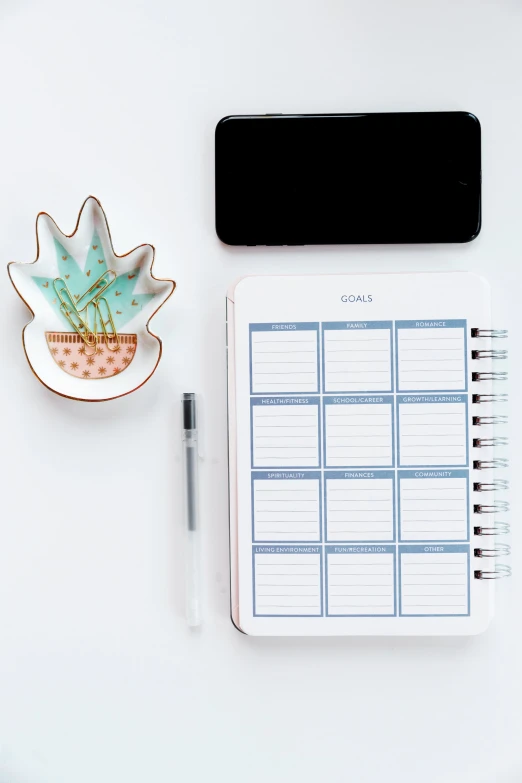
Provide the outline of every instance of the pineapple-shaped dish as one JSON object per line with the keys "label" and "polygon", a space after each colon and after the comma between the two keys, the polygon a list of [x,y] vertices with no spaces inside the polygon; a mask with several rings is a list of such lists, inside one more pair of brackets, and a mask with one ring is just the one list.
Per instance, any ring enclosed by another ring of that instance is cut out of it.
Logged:
{"label": "pineapple-shaped dish", "polygon": [[34,373],[45,386],[63,396],[86,401],[101,401],[123,396],[142,386],[153,374],[161,357],[162,341],[148,329],[150,320],[176,288],[174,281],[155,278],[152,273],[155,249],[146,243],[122,256],[115,255],[105,214],[97,198],[90,197],[83,203],[73,235],[64,235],[48,214],[40,213],[36,220],[38,258],[33,263],[10,263],[7,268],[14,287],[34,316],[22,332],[25,354]]}

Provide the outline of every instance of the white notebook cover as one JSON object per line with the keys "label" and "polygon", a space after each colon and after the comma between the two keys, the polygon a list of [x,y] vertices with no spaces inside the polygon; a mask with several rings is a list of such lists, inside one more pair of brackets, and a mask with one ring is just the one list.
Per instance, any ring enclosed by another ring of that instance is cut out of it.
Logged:
{"label": "white notebook cover", "polygon": [[[432,635],[475,634],[485,630],[493,613],[493,582],[474,579],[474,570],[482,565],[473,555],[482,542],[474,533],[473,459],[485,456],[472,447],[472,394],[490,392],[489,383],[472,381],[470,328],[491,328],[489,285],[477,275],[456,272],[411,274],[245,277],[230,290],[227,299],[230,500],[231,614],[237,629],[252,635]],[[475,370],[491,369],[485,360]],[[472,348],[489,347],[476,339]],[[489,413],[483,403],[480,415]]]}

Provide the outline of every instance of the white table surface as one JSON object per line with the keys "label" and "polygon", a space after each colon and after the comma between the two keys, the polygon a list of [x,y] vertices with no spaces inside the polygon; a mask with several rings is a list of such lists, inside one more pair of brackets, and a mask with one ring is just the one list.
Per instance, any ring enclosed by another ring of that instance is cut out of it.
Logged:
{"label": "white table surface", "polygon": [[[32,261],[36,255],[34,224],[37,211],[46,209],[66,232],[72,231],[81,202],[91,193],[99,197],[107,212],[118,253],[150,240],[157,248],[157,274],[176,278],[179,290],[153,323],[165,344],[164,358],[154,378],[140,392],[115,402],[89,405],[62,399],[39,385],[26,364],[19,334],[29,315],[5,276],[0,292],[2,324],[0,582],[0,783],[275,782],[511,783],[522,780],[522,547],[517,479],[521,472],[520,345],[517,332],[521,304],[522,108],[522,4],[516,0],[246,0],[142,0],[3,0],[0,4],[1,210],[2,259]],[[499,583],[497,618],[487,635],[468,639],[260,639],[241,636],[229,621],[225,340],[224,299],[228,284],[245,273],[443,270],[466,269],[485,274],[492,282],[497,326],[510,328],[513,579]],[[470,110],[480,118],[483,132],[484,224],[480,238],[466,246],[385,247],[229,248],[219,244],[213,225],[213,135],[216,122],[227,113]],[[204,626],[190,633],[183,619],[179,393],[200,391],[204,401],[205,457],[201,472],[204,534]]]}

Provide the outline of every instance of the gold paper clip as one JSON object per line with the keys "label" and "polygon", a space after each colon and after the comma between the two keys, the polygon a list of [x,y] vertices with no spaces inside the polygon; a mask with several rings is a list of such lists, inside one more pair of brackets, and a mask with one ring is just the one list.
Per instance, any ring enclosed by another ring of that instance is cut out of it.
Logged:
{"label": "gold paper clip", "polygon": [[[91,347],[96,346],[96,334],[90,329],[88,323],[80,316],[73,298],[65,282],[62,278],[56,278],[53,283],[55,291],[61,302],[60,309],[73,328],[80,336],[87,346]],[[76,317],[77,321],[74,320],[73,315]]]}
{"label": "gold paper clip", "polygon": [[96,354],[98,348],[97,315],[97,308],[95,302],[91,302],[83,308],[82,312],[85,311],[85,316],[84,323],[89,324],[89,311],[88,309],[90,305],[94,310],[94,316],[92,320],[93,326],[89,330],[93,337],[93,344],[88,346],[93,348],[92,352],[86,350],[86,355],[89,356]]}
{"label": "gold paper clip", "polygon": [[[79,299],[76,303],[76,307],[79,313],[83,311],[88,307],[88,305],[96,301],[109,287],[115,280],[117,276],[113,270],[108,270],[103,273]],[[80,307],[81,302],[94,291],[96,292]]]}
{"label": "gold paper clip", "polygon": [[[107,270],[91,286],[86,292],[75,301],[65,282],[62,278],[56,278],[53,284],[55,291],[61,302],[60,309],[73,328],[77,332],[88,347],[93,349],[90,353],[86,351],[86,355],[93,355],[97,351],[98,319],[99,315],[101,329],[105,337],[107,348],[113,352],[120,348],[120,339],[116,329],[108,301],[102,295],[116,279],[117,275],[113,270]],[[89,307],[93,307],[93,327],[89,327]],[[91,295],[85,303],[79,308],[79,304]],[[110,325],[111,333],[106,327]],[[105,310],[105,316],[101,310]]]}
{"label": "gold paper clip", "polygon": [[[73,310],[75,306],[73,298],[65,282],[62,278],[56,278],[53,282],[54,289],[62,304],[69,304]],[[64,291],[66,293],[69,300],[67,303],[63,295]]]}
{"label": "gold paper clip", "polygon": [[[120,348],[120,339],[116,329],[111,311],[108,303],[105,297],[101,297],[92,302],[95,307],[96,311],[99,315],[101,327],[105,337],[107,348],[112,351],[115,351]],[[106,310],[106,317],[105,319],[102,310],[102,302],[104,307]],[[107,329],[107,325],[110,325],[111,333]],[[95,323],[96,321],[96,314],[95,316]],[[114,344],[112,346],[110,341]]]}

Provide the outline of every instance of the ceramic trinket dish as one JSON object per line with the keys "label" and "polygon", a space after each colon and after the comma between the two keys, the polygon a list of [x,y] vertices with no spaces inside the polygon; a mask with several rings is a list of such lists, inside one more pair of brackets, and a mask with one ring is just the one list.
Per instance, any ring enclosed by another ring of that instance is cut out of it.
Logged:
{"label": "ceramic trinket dish", "polygon": [[115,254],[105,214],[97,198],[89,197],[82,206],[74,232],[70,235],[63,234],[47,212],[37,216],[37,260],[31,263],[9,263],[8,270],[13,285],[34,316],[22,332],[24,349],[31,368],[42,384],[60,395],[83,401],[103,401],[126,395],[142,386],[154,373],[162,354],[161,339],[149,330],[149,321],[170,296],[175,288],[175,281],[159,279],[153,276],[154,247],[144,244],[121,256]]}

